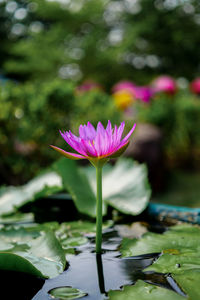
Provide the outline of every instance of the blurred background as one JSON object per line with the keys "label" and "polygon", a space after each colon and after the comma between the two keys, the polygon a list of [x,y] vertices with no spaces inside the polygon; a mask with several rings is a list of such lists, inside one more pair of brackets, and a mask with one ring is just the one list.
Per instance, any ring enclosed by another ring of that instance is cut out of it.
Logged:
{"label": "blurred background", "polygon": [[49,143],[66,148],[66,144],[59,135],[59,129],[77,131],[79,124],[89,121],[96,125],[99,120],[105,124],[109,118],[116,125],[125,119],[128,130],[135,121],[138,127],[133,136],[133,140],[125,155],[147,164],[154,198],[169,203],[180,202],[186,204],[194,205],[200,196],[200,11],[200,2],[196,0],[41,0],[20,0],[12,1],[0,0],[0,180],[0,185],[22,185],[58,158],[58,154],[50,149]]}

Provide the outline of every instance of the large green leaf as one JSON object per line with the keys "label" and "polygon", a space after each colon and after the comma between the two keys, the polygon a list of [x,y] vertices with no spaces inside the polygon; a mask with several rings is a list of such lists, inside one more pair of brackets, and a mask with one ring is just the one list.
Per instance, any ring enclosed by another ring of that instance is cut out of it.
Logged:
{"label": "large green leaf", "polygon": [[167,300],[183,300],[186,298],[174,292],[167,289],[162,288],[158,286],[152,285],[144,282],[140,280],[138,280],[136,284],[133,286],[125,286],[122,291],[110,291],[109,294],[109,299],[112,300],[162,300],[160,299]]}
{"label": "large green leaf", "polygon": [[[12,187],[2,188],[0,192],[0,216],[13,213],[19,208],[28,202],[33,201],[38,198],[47,196],[57,192],[63,189],[63,187],[69,192],[78,210],[79,211],[92,217],[96,217],[96,179],[95,168],[91,166],[90,168],[79,168],[75,162],[65,158],[62,158],[52,166],[53,171],[49,171],[44,174],[37,177],[25,185],[20,187]],[[120,159],[114,167],[108,165],[104,167],[103,178],[103,213],[105,216],[107,203],[122,212],[128,214],[136,215],[142,212],[145,208],[150,197],[151,191],[147,179],[147,171],[145,165],[140,165],[129,159]]]}
{"label": "large green leaf", "polygon": [[3,188],[0,193],[0,215],[10,214],[14,212],[18,208],[30,201],[32,201],[40,197],[46,196],[53,193],[57,192],[62,189],[62,182],[60,176],[54,172],[50,171],[46,173],[38,176],[26,184],[22,186],[18,187],[12,187]]}
{"label": "large green leaf", "polygon": [[[103,169],[103,198],[104,202],[115,208],[121,212],[126,214],[137,215],[143,211],[146,207],[150,198],[151,190],[147,178],[147,167],[143,164],[139,164],[130,159],[125,159],[123,158],[118,160],[114,167],[109,166],[109,167]],[[94,192],[96,194],[95,172],[94,168],[87,168],[87,174],[88,178]]]}
{"label": "large green leaf", "polygon": [[200,247],[200,228],[195,226],[189,225],[178,225],[171,228],[163,234],[158,234],[149,232],[143,235],[142,239],[132,239],[134,240],[125,239],[123,240],[121,250],[123,256],[132,256],[150,253],[171,251],[172,254],[177,252],[177,250],[179,254],[179,250],[188,249],[194,250]]}
{"label": "large green leaf", "polygon": [[19,271],[29,273],[40,277],[51,278],[56,276],[63,272],[66,262],[64,253],[60,244],[52,231],[39,231],[35,228],[31,229],[28,229],[21,227],[17,228],[8,228],[0,230],[0,269],[9,270]]}
{"label": "large green leaf", "polygon": [[87,178],[86,176],[74,161],[64,158],[63,158],[56,162],[53,167],[58,174],[62,177],[63,183],[64,186],[71,195],[77,208],[80,212],[91,216],[94,217],[96,216],[96,198],[91,188]]}
{"label": "large green leaf", "polygon": [[[181,274],[186,272],[184,271],[199,269],[200,272],[200,259],[199,248],[194,248],[196,249],[191,248],[191,250],[189,249],[187,250],[185,249],[181,251],[177,250],[168,250],[172,252],[170,253],[165,253],[154,262],[154,264],[146,269],[148,271],[155,271],[159,273],[166,273]],[[197,250],[198,249],[198,252],[196,252]]]}
{"label": "large green leaf", "polygon": [[[103,189],[104,211],[104,215],[106,209],[105,204],[108,204],[122,212],[128,214],[136,215],[142,212],[146,207],[151,194],[151,190],[148,183],[147,176],[147,170],[145,165],[141,165],[130,159],[122,159],[117,162],[115,166],[106,165],[103,170]],[[79,211],[94,217],[96,214],[96,172],[93,166],[81,168],[83,169],[78,168],[76,162],[61,158],[54,166],[54,168],[62,178],[64,186],[72,196],[76,206]]]}

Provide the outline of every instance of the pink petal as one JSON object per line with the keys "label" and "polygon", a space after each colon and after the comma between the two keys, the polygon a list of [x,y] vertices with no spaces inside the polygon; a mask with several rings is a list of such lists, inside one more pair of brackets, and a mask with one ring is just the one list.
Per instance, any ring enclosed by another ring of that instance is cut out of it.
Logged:
{"label": "pink petal", "polygon": [[87,134],[90,140],[94,140],[94,139],[96,135],[96,131],[93,125],[89,122],[88,122],[86,127],[87,129]]}
{"label": "pink petal", "polygon": [[112,136],[112,126],[110,120],[108,120],[108,124],[107,125],[106,130],[109,136]]}
{"label": "pink petal", "polygon": [[101,146],[101,155],[103,155],[103,156],[110,152],[110,139],[108,134],[106,130],[104,133],[104,136],[100,136],[102,137]]}
{"label": "pink petal", "polygon": [[117,127],[115,124],[114,131],[112,137],[112,147],[111,151],[116,147],[117,139]]}
{"label": "pink petal", "polygon": [[97,156],[101,156],[102,154],[102,147],[104,140],[101,134],[101,132],[98,132],[95,138],[94,142],[94,146],[96,150],[97,154]]}
{"label": "pink petal", "polygon": [[87,159],[89,157],[85,157],[81,155],[69,152],[67,152],[62,149],[52,145],[50,145],[52,148],[61,154],[70,159],[75,160],[83,159]]}
{"label": "pink petal", "polygon": [[109,135],[107,131],[105,131],[105,135],[104,137],[105,141],[104,143],[105,147],[104,145],[105,148],[104,155],[108,153],[110,153],[110,152],[112,148],[112,136],[109,136]]}
{"label": "pink petal", "polygon": [[69,131],[68,133],[67,131],[64,133],[60,132],[61,135],[64,139],[74,150],[83,155],[87,155],[83,148],[81,147],[80,138],[79,138],[74,135]]}
{"label": "pink petal", "polygon": [[117,134],[117,141],[120,142],[123,131],[125,126],[125,122],[122,122],[118,129]]}
{"label": "pink petal", "polygon": [[100,133],[103,137],[105,132],[105,131],[104,127],[101,122],[98,122],[97,127],[97,134],[99,134]]}
{"label": "pink petal", "polygon": [[97,152],[92,142],[87,140],[82,140],[82,144],[83,144],[85,148],[85,152],[86,152],[88,156],[97,157]]}
{"label": "pink petal", "polygon": [[81,138],[87,140],[94,140],[94,139],[96,135],[96,131],[92,124],[89,122],[88,121],[87,125],[80,125],[79,130],[80,139]]}
{"label": "pink petal", "polygon": [[80,125],[79,128],[79,134],[80,138],[86,139],[84,138],[86,138],[86,134],[85,129],[83,125]]}

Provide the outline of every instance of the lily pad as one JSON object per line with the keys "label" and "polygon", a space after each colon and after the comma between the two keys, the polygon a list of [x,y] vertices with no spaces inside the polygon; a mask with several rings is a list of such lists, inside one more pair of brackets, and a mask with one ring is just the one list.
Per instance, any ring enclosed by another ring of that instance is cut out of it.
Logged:
{"label": "lily pad", "polygon": [[156,260],[153,265],[147,268],[146,271],[154,271],[160,273],[166,273],[181,274],[186,272],[184,271],[194,270],[199,269],[200,272],[200,255],[195,251],[191,249],[191,251],[181,250],[183,251],[171,251],[171,255],[170,253],[165,253]]}
{"label": "lily pad", "polygon": [[66,262],[64,253],[60,244],[56,238],[53,232],[49,231],[42,231],[40,232],[34,229],[30,230],[25,229],[27,228],[19,227],[21,228],[8,228],[0,230],[0,269],[6,270],[19,271],[29,273],[40,277],[51,278],[56,276],[60,274],[64,270]]}
{"label": "lily pad", "polygon": [[[59,228],[55,231],[55,233],[62,246],[66,253],[73,253],[73,249],[77,247],[85,244],[89,241],[87,236],[91,234],[95,234],[96,230],[96,224],[94,223],[89,222],[85,221],[75,221],[73,222],[68,222],[60,224]],[[108,221],[108,222],[103,223],[103,229],[110,227],[113,223],[112,221]]]}
{"label": "lily pad", "polygon": [[[126,214],[137,215],[141,213],[145,209],[147,205],[151,195],[151,190],[147,178],[147,167],[143,164],[139,164],[130,159],[125,159],[123,158],[118,160],[114,167],[109,166],[103,170],[103,199],[105,203],[113,207],[121,212]],[[86,172],[93,191],[96,195],[95,169],[90,167],[91,168],[87,168]]]}
{"label": "lily pad", "polygon": [[167,231],[162,234],[160,234],[149,232],[143,235],[142,239],[124,239],[122,243],[121,251],[123,256],[133,256],[150,253],[159,253],[164,251],[168,251],[175,254],[178,251],[185,249],[189,249],[193,250],[198,248],[200,244],[200,227],[189,225],[178,225],[172,227]]}
{"label": "lily pad", "polygon": [[56,172],[49,171],[46,173],[38,176],[23,186],[17,187],[9,186],[11,187],[2,187],[0,194],[0,215],[10,214],[14,212],[19,208],[25,204],[38,198],[60,191],[62,188],[62,181],[60,177]]}
{"label": "lily pad", "polygon": [[138,280],[134,286],[126,286],[121,290],[123,291],[110,291],[108,295],[110,300],[159,300],[163,299],[170,300],[183,300],[186,298],[170,290],[162,288],[158,286],[152,285],[144,282],[140,280]]}
{"label": "lily pad", "polygon": [[18,223],[22,224],[20,223],[25,223],[34,222],[34,217],[33,213],[24,213],[16,212],[18,213],[14,213],[10,215],[4,215],[0,217],[0,223],[3,224],[9,224]]}
{"label": "lily pad", "polygon": [[87,295],[88,294],[80,290],[75,288],[69,287],[65,286],[67,287],[61,287],[53,289],[49,292],[53,299],[65,300],[69,300],[78,299],[83,297]]}

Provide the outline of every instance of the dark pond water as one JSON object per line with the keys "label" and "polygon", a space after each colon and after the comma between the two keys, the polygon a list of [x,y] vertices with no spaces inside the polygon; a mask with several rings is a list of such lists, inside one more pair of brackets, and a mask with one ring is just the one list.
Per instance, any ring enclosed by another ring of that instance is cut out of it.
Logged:
{"label": "dark pond water", "polygon": [[102,248],[103,250],[101,255],[94,253],[95,246],[93,237],[89,238],[90,242],[87,244],[76,249],[78,255],[73,255],[69,260],[69,266],[64,272],[55,278],[46,280],[43,286],[31,300],[44,300],[55,299],[50,295],[50,291],[59,287],[71,287],[79,289],[87,294],[80,299],[91,300],[108,299],[107,294],[109,290],[117,290],[121,288],[125,285],[133,285],[139,278],[149,283],[161,286],[175,291],[183,295],[184,295],[172,278],[166,274],[161,274],[150,272],[142,272],[145,268],[153,263],[153,261],[159,257],[159,253],[134,257],[120,258],[120,253],[118,250],[121,240],[116,231],[114,230],[107,230],[103,236],[103,244]]}

